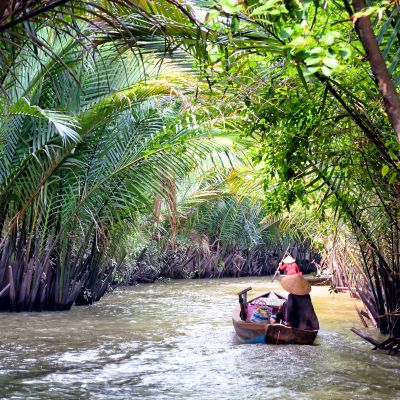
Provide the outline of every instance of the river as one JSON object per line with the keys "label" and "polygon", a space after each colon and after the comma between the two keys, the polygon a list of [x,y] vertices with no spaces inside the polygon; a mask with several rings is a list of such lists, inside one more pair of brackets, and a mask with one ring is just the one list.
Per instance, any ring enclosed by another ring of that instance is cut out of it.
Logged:
{"label": "river", "polygon": [[175,281],[144,285],[118,290],[106,296],[93,306],[75,307],[69,312],[41,313],[0,314],[0,399],[197,399],[201,400],[274,399],[400,399],[400,357],[391,357],[383,353],[370,351],[371,347],[349,331],[350,327],[360,325],[354,310],[354,300],[347,294],[330,294],[327,287],[314,287],[311,294],[321,327],[315,346],[240,344],[235,335],[231,321],[231,312],[237,301],[236,292],[252,285],[254,294],[278,288],[280,283],[269,284],[270,278],[242,278],[236,279]]}

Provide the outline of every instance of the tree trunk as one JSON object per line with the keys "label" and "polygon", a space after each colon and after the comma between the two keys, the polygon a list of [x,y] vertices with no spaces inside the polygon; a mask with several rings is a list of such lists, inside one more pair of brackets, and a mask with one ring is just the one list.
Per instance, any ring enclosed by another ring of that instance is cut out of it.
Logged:
{"label": "tree trunk", "polygon": [[[382,54],[379,48],[377,40],[372,27],[371,21],[369,16],[362,16],[356,19],[355,25],[358,35],[363,46],[370,64],[379,89],[383,97],[385,110],[399,141],[400,141],[400,100],[397,94],[392,80],[387,68]],[[353,0],[353,6],[356,13],[366,9],[366,0]]]}

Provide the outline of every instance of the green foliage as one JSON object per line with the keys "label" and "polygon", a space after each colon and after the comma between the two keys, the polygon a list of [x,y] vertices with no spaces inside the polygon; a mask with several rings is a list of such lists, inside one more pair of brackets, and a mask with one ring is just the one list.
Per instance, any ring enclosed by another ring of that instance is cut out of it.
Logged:
{"label": "green foliage", "polygon": [[[77,51],[72,44],[77,38],[60,39],[48,28],[36,33],[50,45],[64,60],[70,60],[68,69],[39,48],[34,56],[29,53],[30,45],[13,60],[13,74],[3,75],[3,84],[8,90],[3,99],[2,118],[0,128],[2,143],[0,170],[1,251],[4,255],[0,267],[0,282],[4,282],[5,268],[11,264],[16,272],[27,268],[18,258],[18,245],[26,250],[26,262],[34,263],[31,283],[25,283],[22,273],[16,273],[16,289],[33,294],[31,298],[21,294],[19,304],[5,302],[1,307],[15,309],[58,309],[69,308],[78,295],[79,303],[95,300],[102,292],[110,269],[114,268],[113,256],[124,256],[116,244],[121,243],[120,233],[136,220],[138,212],[151,214],[153,197],[157,194],[165,194],[161,183],[167,178],[182,179],[201,162],[205,154],[213,155],[227,150],[226,144],[180,116],[182,112],[182,95],[170,83],[155,78],[160,69],[154,56],[138,57],[126,51],[123,56],[106,43],[98,47],[100,56]],[[46,259],[54,265],[54,273],[48,274],[39,294],[30,288],[40,281]],[[16,238],[21,238],[12,252],[6,250],[15,243]]]}
{"label": "green foliage", "polygon": [[364,261],[364,271],[371,295],[370,301],[382,317],[379,323],[381,331],[399,335],[399,321],[395,314],[399,281],[390,277],[398,276],[400,265],[391,245],[399,246],[399,206],[398,174],[400,158],[399,140],[389,122],[377,90],[377,84],[366,60],[362,44],[353,24],[360,17],[370,16],[381,51],[396,87],[400,80],[398,76],[400,24],[398,4],[383,2],[354,15],[348,3],[257,1],[246,1],[234,8],[227,9],[225,3],[216,2],[211,5],[215,16],[206,22],[216,33],[210,37],[210,57],[213,62],[208,71],[213,80],[214,90],[220,86],[227,87],[236,104],[228,111],[241,117],[240,135],[246,135],[255,142],[249,154],[264,174],[262,179],[265,193],[264,206],[268,212],[278,214],[295,208],[297,204],[316,212],[320,219],[342,220],[352,227],[352,233],[360,246]]}

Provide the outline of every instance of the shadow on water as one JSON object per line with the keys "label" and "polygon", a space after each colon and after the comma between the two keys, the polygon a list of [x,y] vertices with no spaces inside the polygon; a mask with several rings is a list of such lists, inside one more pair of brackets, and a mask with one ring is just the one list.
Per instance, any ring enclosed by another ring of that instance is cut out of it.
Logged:
{"label": "shadow on water", "polygon": [[118,291],[91,307],[76,307],[66,313],[0,314],[0,399],[75,399],[79,398],[102,399],[309,399],[400,399],[400,359],[376,352],[349,331],[350,326],[359,326],[354,310],[354,301],[346,294],[336,294],[333,299],[326,287],[314,287],[312,293],[313,302],[320,321],[321,328],[315,346],[275,346],[258,344],[248,345],[239,343],[231,326],[230,314],[237,301],[236,292],[251,284],[256,294],[279,287],[279,283],[269,284],[269,278],[179,281],[140,286]]}

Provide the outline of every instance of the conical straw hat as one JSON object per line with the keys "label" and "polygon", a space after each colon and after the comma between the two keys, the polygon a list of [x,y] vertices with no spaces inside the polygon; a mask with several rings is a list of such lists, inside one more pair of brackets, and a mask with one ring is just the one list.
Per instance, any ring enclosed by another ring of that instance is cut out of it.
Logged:
{"label": "conical straw hat", "polygon": [[295,259],[290,256],[285,257],[282,261],[284,263],[291,263],[295,262]]}
{"label": "conical straw hat", "polygon": [[292,294],[299,295],[305,295],[311,292],[311,286],[309,282],[301,276],[299,275],[288,275],[286,276],[281,277],[280,282],[281,286],[287,291]]}

